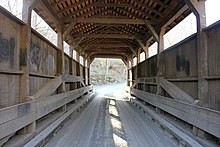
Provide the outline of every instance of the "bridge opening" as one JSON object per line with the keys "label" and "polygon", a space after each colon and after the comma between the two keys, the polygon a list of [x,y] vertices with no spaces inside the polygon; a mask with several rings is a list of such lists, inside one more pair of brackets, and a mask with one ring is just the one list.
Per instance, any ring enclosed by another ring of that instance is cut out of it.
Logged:
{"label": "bridge opening", "polygon": [[121,59],[105,58],[97,58],[91,63],[90,68],[90,74],[91,84],[96,85],[110,84],[117,83],[125,83],[127,79],[126,78],[127,72],[127,68],[123,61]]}

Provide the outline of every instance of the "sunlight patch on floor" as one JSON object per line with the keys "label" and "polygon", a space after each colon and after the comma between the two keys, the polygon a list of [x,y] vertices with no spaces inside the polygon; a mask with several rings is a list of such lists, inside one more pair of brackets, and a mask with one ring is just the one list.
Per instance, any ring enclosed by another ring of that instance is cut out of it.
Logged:
{"label": "sunlight patch on floor", "polygon": [[114,130],[121,133],[122,134],[124,134],[122,129],[122,125],[120,121],[113,117],[110,118],[113,129]]}
{"label": "sunlight patch on floor", "polygon": [[[116,104],[115,101],[111,100],[110,100],[109,104],[113,106],[117,105]],[[116,109],[116,108],[115,107],[115,109]]]}
{"label": "sunlight patch on floor", "polygon": [[125,136],[122,124],[119,117],[119,113],[116,106],[116,100],[114,99],[109,99],[109,106],[110,120],[113,130],[113,140],[115,144],[116,147],[128,147],[128,144],[126,140],[122,138],[125,138]]}
{"label": "sunlight patch on floor", "polygon": [[114,96],[104,96],[104,98],[109,99],[111,99],[123,101],[130,101],[125,97],[121,97],[113,95]]}
{"label": "sunlight patch on floor", "polygon": [[115,143],[115,146],[120,147],[128,147],[128,145],[127,141],[126,141],[117,135],[115,134],[113,134],[113,138]]}
{"label": "sunlight patch on floor", "polygon": [[109,113],[117,117],[119,117],[118,111],[117,110],[114,106],[110,105],[109,106]]}

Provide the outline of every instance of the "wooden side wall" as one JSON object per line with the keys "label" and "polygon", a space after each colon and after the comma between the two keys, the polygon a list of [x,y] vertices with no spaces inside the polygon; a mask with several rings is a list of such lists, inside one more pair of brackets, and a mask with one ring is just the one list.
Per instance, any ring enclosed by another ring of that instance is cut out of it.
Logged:
{"label": "wooden side wall", "polygon": [[197,87],[197,80],[192,79],[197,78],[198,74],[197,54],[196,43],[196,37],[197,36],[193,35],[181,42],[175,46],[174,46],[169,49],[165,50],[161,55],[162,55],[161,68],[163,69],[163,73],[160,75],[168,79],[170,79],[173,83],[174,84],[186,92],[193,97],[196,98],[198,97]]}
{"label": "wooden side wall", "polygon": [[211,109],[220,110],[220,21],[219,21],[212,26],[211,26],[205,30],[207,34],[208,44],[208,77],[207,77],[209,88],[209,99],[210,107]]}
{"label": "wooden side wall", "polygon": [[[23,64],[23,58],[25,58],[25,54],[22,53],[21,42],[21,32],[22,26],[26,25],[21,21],[8,12],[3,9],[0,9],[0,71],[0,109],[9,106],[14,105],[19,103],[20,88],[21,78],[20,78],[23,73],[21,70],[21,66],[19,66]],[[30,75],[29,80],[29,92],[30,96],[34,95],[35,93],[58,74],[59,67],[58,60],[60,60],[59,56],[61,51],[53,44],[37,32],[32,29],[31,34],[30,50],[29,71]],[[76,66],[80,64],[72,59],[67,55],[65,53],[65,73],[68,74],[77,75]],[[68,92],[70,89],[70,85],[69,84],[65,85]],[[80,74],[83,78],[83,67],[82,65]],[[73,61],[73,64],[70,63]]]}
{"label": "wooden side wall", "polygon": [[30,95],[32,95],[34,94],[48,82],[52,78],[56,75],[57,71],[57,57],[58,49],[52,44],[45,39],[39,34],[33,30],[32,29],[31,39],[30,58],[30,64],[29,62],[30,68],[30,74],[31,72],[30,79]]}
{"label": "wooden side wall", "polygon": [[4,14],[0,13],[0,108],[18,103],[19,101],[19,88],[20,82],[19,75],[21,74],[19,71],[20,67],[19,66],[19,57],[20,41],[20,37],[21,33],[20,32],[21,28],[21,24],[16,22],[15,21],[10,19],[6,16]]}
{"label": "wooden side wall", "polygon": [[[167,80],[171,82],[191,96],[197,99],[198,95],[198,64],[196,44],[196,35],[194,34],[177,44],[165,50],[161,54],[161,61],[160,65],[161,71],[160,76]],[[208,78],[207,76],[209,91],[208,103],[209,108],[216,110],[220,110],[220,60],[219,61],[220,55],[220,40],[219,42],[220,34],[220,21],[215,24],[203,30],[207,33],[208,47]],[[137,85],[138,89],[146,91],[152,93],[156,94],[156,80],[157,68],[156,64],[157,62],[157,58],[158,57],[154,56],[140,63],[136,66],[132,68],[133,80],[138,81],[142,81]],[[167,93],[164,95],[170,97]],[[137,79],[136,76],[136,71],[137,73]]]}

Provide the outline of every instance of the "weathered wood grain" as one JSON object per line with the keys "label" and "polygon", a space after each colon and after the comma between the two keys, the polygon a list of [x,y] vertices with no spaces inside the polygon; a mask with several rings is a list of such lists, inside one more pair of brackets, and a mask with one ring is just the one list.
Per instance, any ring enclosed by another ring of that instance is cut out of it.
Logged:
{"label": "weathered wood grain", "polygon": [[77,89],[73,91],[67,92],[69,93],[64,93],[44,98],[37,99],[32,101],[16,105],[2,109],[0,109],[0,138],[3,138],[15,132],[23,127],[44,116],[62,106],[68,103],[81,96],[85,93],[90,91],[92,87],[82,87],[84,88]]}
{"label": "weathered wood grain", "polygon": [[25,143],[24,147],[32,147],[37,146],[43,143],[48,136],[58,127],[60,126],[58,125],[62,125],[60,124],[66,120],[66,118],[67,118],[75,111],[84,104],[88,102],[87,101],[91,98],[91,95],[88,96],[84,99],[80,101],[69,110],[63,115],[50,125],[44,130],[35,137],[30,141],[26,144]]}
{"label": "weathered wood grain", "polygon": [[38,92],[33,95],[33,99],[44,97],[45,97],[49,96],[55,92],[62,82],[63,80],[62,81],[62,76],[60,76],[56,77],[57,78],[51,80],[41,88]]}
{"label": "weathered wood grain", "polygon": [[161,96],[153,94],[132,88],[131,91],[132,94],[141,99],[175,116],[199,128],[206,131],[211,134],[216,135],[214,136],[220,137],[220,112],[202,107],[197,106],[168,98]]}
{"label": "weathered wood grain", "polygon": [[190,146],[202,147],[202,145],[201,145],[195,140],[183,132],[181,131],[175,126],[167,121],[150,109],[145,106],[145,105],[138,101],[133,99],[131,99],[131,102],[138,105],[139,106],[143,107],[142,108],[147,114],[148,115],[158,123],[163,126],[166,130],[170,131],[179,141],[180,142],[184,143],[185,145]]}
{"label": "weathered wood grain", "polygon": [[188,102],[190,103],[194,103],[195,99],[182,90],[178,87],[172,83],[166,80],[167,79],[159,78],[159,82],[161,87],[167,92],[175,99],[182,101]]}

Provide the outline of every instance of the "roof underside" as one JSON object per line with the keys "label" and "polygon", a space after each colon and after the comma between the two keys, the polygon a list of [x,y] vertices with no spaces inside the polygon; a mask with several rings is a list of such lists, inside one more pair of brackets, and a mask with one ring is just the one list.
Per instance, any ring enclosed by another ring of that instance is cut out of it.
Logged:
{"label": "roof underside", "polygon": [[[182,8],[187,4],[182,0],[42,0],[42,2],[38,4],[35,10],[56,32],[58,26],[63,26],[65,41],[71,44],[75,45],[77,51],[80,51],[81,55],[85,57],[106,56],[114,56],[121,57],[126,60],[134,55],[140,47],[140,43],[136,40],[140,41],[144,44],[151,39],[151,43],[155,42],[150,31],[147,28],[145,22],[147,21],[155,30],[158,33],[163,26],[165,24]],[[183,19],[190,14],[190,10],[188,8],[179,16],[166,28],[166,32],[171,29]]]}

